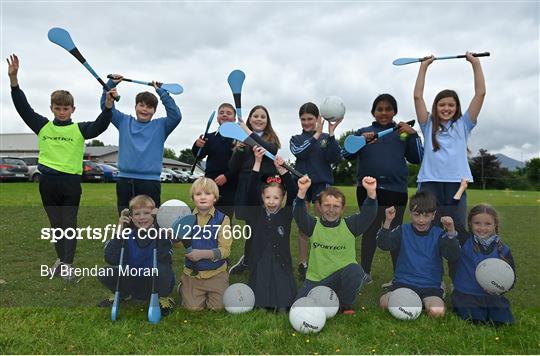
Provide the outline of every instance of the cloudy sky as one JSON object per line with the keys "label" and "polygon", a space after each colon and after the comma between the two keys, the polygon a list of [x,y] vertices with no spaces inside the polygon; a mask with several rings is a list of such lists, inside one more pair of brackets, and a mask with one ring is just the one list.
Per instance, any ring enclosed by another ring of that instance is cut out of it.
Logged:
{"label": "cloudy sky", "polygon": [[[479,52],[490,51],[492,56],[481,59],[487,83],[487,94],[483,109],[469,143],[474,153],[483,147],[494,153],[500,152],[521,161],[539,156],[539,7],[538,1],[486,2],[303,2],[180,2],[102,1],[10,2],[1,0],[1,54],[4,59],[11,53],[18,54],[22,63],[19,74],[20,85],[35,110],[49,117],[49,93],[56,89],[68,89],[75,95],[76,104],[75,121],[93,120],[98,114],[98,102],[101,89],[93,77],[70,55],[46,38],[50,27],[62,27],[69,31],[77,46],[97,72],[104,77],[109,73],[120,73],[129,78],[181,83],[185,93],[174,97],[183,114],[183,120],[165,144],[176,151],[190,146],[197,135],[203,131],[209,114],[223,101],[233,102],[226,78],[232,69],[242,69],[247,75],[243,90],[243,106],[246,114],[253,105],[262,104],[268,108],[275,129],[282,143],[284,156],[291,157],[288,145],[290,136],[301,131],[298,116],[298,107],[309,100],[319,104],[328,94],[343,97],[348,113],[336,133],[368,125],[372,120],[370,110],[373,99],[380,93],[389,92],[397,98],[399,109],[397,120],[415,119],[412,95],[418,64],[395,67],[391,62],[398,57],[421,57],[428,54],[443,55],[461,54],[468,50]],[[473,94],[473,78],[470,64],[464,60],[437,61],[429,68],[425,96],[429,108],[437,91],[450,87],[457,91],[464,106],[468,106]],[[11,104],[5,59],[1,73],[1,112],[0,133],[31,132],[22,122]],[[123,82],[119,88],[122,98],[116,107],[123,112],[133,113],[135,95],[145,87]],[[118,134],[113,125],[99,138],[107,144],[117,144]],[[156,116],[165,114],[161,105]]]}

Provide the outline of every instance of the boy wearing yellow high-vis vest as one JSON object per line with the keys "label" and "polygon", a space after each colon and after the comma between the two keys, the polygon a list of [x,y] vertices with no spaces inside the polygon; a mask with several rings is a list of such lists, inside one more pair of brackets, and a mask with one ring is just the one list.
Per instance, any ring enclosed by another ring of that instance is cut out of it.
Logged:
{"label": "boy wearing yellow high-vis vest", "polygon": [[[16,109],[23,120],[32,131],[38,135],[39,154],[38,161],[38,168],[41,173],[39,187],[41,198],[52,228],[59,228],[64,229],[77,227],[77,216],[81,193],[81,179],[83,166],[84,144],[85,140],[97,137],[108,128],[111,118],[111,110],[114,92],[109,92],[106,107],[94,122],[84,122],[74,123],[71,118],[75,109],[73,96],[66,90],[56,90],[51,95],[51,110],[54,115],[54,120],[50,121],[45,117],[38,114],[32,109],[19,85],[17,76],[19,68],[19,58],[13,54],[7,59],[12,99]],[[72,282],[75,278],[72,265],[76,248],[76,239],[61,238],[54,242],[57,258],[50,270],[53,275],[60,274],[63,279]]]}
{"label": "boy wearing yellow high-vis vest", "polygon": [[306,175],[298,180],[298,193],[293,205],[293,215],[300,231],[304,233],[309,239],[310,247],[308,267],[305,282],[298,292],[297,299],[306,296],[312,288],[320,285],[329,287],[337,293],[340,303],[340,309],[343,314],[353,314],[357,295],[365,280],[366,275],[356,260],[356,238],[364,232],[371,224],[376,215],[377,210],[376,189],[376,179],[368,176],[363,178],[362,183],[367,192],[367,197],[363,203],[361,212],[342,219],[345,208],[345,195],[337,188],[329,187],[322,191],[318,197],[321,210],[321,218],[309,216],[304,199],[312,181]]}

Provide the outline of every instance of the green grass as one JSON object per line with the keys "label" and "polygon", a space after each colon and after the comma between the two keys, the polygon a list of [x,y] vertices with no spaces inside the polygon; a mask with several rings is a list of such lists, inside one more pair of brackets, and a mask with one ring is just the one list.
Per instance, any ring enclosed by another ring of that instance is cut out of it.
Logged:
{"label": "green grass", "polygon": [[[67,284],[59,279],[50,280],[39,276],[39,265],[53,263],[55,256],[51,243],[39,239],[41,228],[49,226],[39,198],[38,185],[30,183],[0,184],[0,206],[3,218],[0,227],[0,278],[5,282],[0,284],[0,353],[188,353],[368,354],[374,353],[485,354],[540,354],[539,326],[540,299],[538,295],[539,278],[536,270],[540,247],[539,237],[540,197],[539,192],[493,191],[468,191],[469,206],[481,202],[489,202],[501,212],[501,236],[511,246],[517,265],[518,280],[515,289],[508,294],[516,320],[514,326],[497,328],[470,325],[449,313],[443,319],[433,320],[423,315],[414,322],[400,322],[378,308],[378,300],[382,292],[379,286],[391,278],[390,258],[387,253],[376,251],[373,270],[374,283],[367,286],[358,297],[356,316],[339,315],[329,321],[321,333],[316,335],[302,335],[294,332],[286,315],[255,311],[240,315],[230,315],[225,312],[190,312],[177,308],[173,314],[154,326],[146,321],[147,303],[122,303],[119,322],[110,322],[110,309],[98,308],[94,305],[108,294],[95,278],[86,277],[77,284]],[[114,184],[84,184],[78,226],[102,227],[116,221]],[[103,265],[102,242],[85,240],[78,243],[76,261],[77,266]],[[176,198],[189,202],[187,184],[164,184],[161,200]],[[183,249],[176,249],[173,257],[177,275],[183,259]],[[350,207],[349,212],[354,210],[355,199],[353,187],[344,187]],[[297,254],[296,228],[293,223],[291,242],[294,262]],[[242,244],[233,242],[232,261],[242,254]],[[248,280],[245,276],[231,277],[231,283]]]}

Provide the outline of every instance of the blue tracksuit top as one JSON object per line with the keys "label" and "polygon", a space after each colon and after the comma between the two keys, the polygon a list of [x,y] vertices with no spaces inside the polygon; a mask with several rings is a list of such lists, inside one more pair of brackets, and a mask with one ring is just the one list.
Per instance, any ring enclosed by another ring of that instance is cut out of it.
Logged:
{"label": "blue tracksuit top", "polygon": [[[158,87],[157,92],[161,101],[165,107],[167,115],[166,117],[153,119],[148,122],[139,122],[135,117],[123,113],[119,111],[113,106],[111,123],[119,130],[119,152],[118,159],[119,177],[159,181],[162,169],[164,146],[166,140],[169,134],[174,130],[181,120],[181,114],[180,110],[168,93],[168,92]],[[105,97],[105,91],[101,98],[101,106],[104,107]],[[115,83],[111,79],[107,84],[111,87],[115,87]]]}
{"label": "blue tracksuit top", "polygon": [[315,132],[308,132],[304,131],[299,135],[292,136],[290,140],[290,149],[296,158],[296,163],[295,168],[300,172],[304,174],[308,174],[313,184],[322,183],[333,184],[334,180],[331,164],[338,164],[342,159],[339,145],[335,138],[326,133],[322,133],[317,141],[313,136]]}
{"label": "blue tracksuit top", "polygon": [[[356,158],[357,162],[357,181],[360,182],[364,176],[371,176],[377,179],[377,188],[390,191],[399,192],[407,192],[408,174],[407,161],[413,164],[420,164],[423,156],[423,148],[421,140],[418,134],[409,135],[406,140],[402,141],[397,131],[380,138],[373,144],[368,144],[361,149],[355,154],[350,154],[343,150],[342,152],[345,159],[351,160]],[[354,135],[362,135],[362,133],[371,132],[377,133],[396,126],[395,121],[388,125],[381,125],[374,121],[371,126],[365,127],[358,130]]]}
{"label": "blue tracksuit top", "polygon": [[443,270],[442,257],[445,257],[448,261],[453,262],[458,261],[460,248],[458,238],[449,238],[444,230],[437,226],[432,225],[428,231],[423,232],[417,231],[410,223],[401,225],[392,230],[381,228],[377,235],[377,246],[385,251],[400,250],[397,261],[394,280],[399,283],[409,284],[421,288],[440,288]]}

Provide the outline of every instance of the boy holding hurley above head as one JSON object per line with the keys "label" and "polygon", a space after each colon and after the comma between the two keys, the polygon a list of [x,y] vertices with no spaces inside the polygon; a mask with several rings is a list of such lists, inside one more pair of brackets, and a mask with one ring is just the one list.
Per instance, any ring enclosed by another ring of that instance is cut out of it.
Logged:
{"label": "boy holding hurley above head", "polygon": [[354,307],[357,295],[364,282],[365,274],[362,268],[356,261],[356,237],[360,235],[369,227],[377,212],[376,187],[376,179],[369,177],[363,177],[362,184],[367,192],[367,197],[363,204],[361,212],[342,219],[345,208],[345,196],[341,191],[333,187],[329,187],[321,192],[318,198],[321,210],[321,218],[315,218],[309,215],[304,199],[311,184],[309,177],[305,176],[298,180],[298,193],[293,206],[294,218],[300,231],[304,233],[309,239],[310,249],[307,273],[303,287],[299,290],[297,298],[306,296],[312,288],[322,285],[332,288],[337,294],[339,298],[341,311],[345,314],[355,314]]}
{"label": "boy holding hurley above head", "polygon": [[[118,158],[119,178],[116,185],[118,214],[127,207],[130,199],[137,195],[144,194],[150,196],[159,208],[161,190],[160,177],[162,170],[164,143],[169,135],[181,121],[181,111],[167,92],[160,88],[156,82],[151,82],[165,107],[168,116],[152,120],[156,110],[158,102],[156,96],[149,92],[137,93],[135,109],[136,118],[118,111],[113,104],[111,121],[119,132],[119,154]],[[124,78],[120,75],[112,75],[116,79],[107,81],[110,87],[114,87]],[[100,99],[102,108],[105,100],[105,92]]]}
{"label": "boy holding hurley above head", "polygon": [[[14,54],[7,59],[12,99],[18,113],[31,130],[38,135],[39,152],[38,167],[41,173],[39,187],[41,198],[52,228],[59,228],[64,229],[77,227],[77,216],[81,193],[81,179],[83,163],[84,141],[98,136],[107,129],[111,119],[114,90],[108,93],[104,99],[103,111],[94,122],[80,122],[76,124],[72,121],[71,116],[75,110],[73,97],[68,91],[62,90],[54,91],[51,95],[51,104],[50,108],[55,118],[51,121],[33,111],[19,85],[17,76],[19,68],[19,58]],[[63,279],[67,281],[73,281],[75,277],[72,266],[75,254],[77,239],[63,239],[56,240],[55,247],[57,259],[51,268],[53,274],[60,272]]]}

